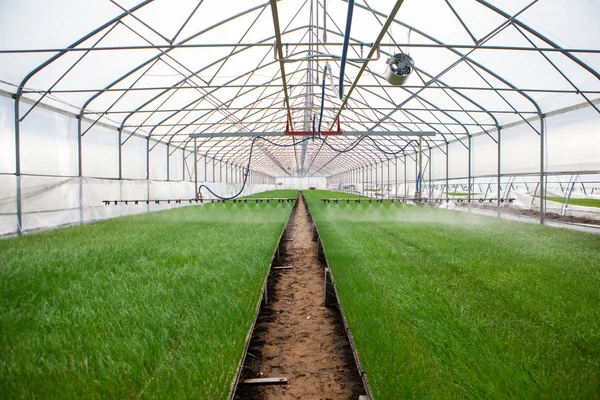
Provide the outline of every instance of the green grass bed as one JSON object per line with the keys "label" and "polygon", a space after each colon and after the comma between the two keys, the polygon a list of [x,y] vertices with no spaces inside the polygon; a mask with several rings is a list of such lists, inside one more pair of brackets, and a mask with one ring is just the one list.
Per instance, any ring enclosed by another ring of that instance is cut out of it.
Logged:
{"label": "green grass bed", "polygon": [[321,235],[324,248],[338,289],[341,302],[375,398],[379,399],[428,398],[444,399],[449,398],[598,398],[600,389],[600,236],[567,230],[505,221],[487,217],[432,208],[398,204],[321,204],[320,197],[334,197],[330,192],[304,192]]}
{"label": "green grass bed", "polygon": [[0,241],[0,395],[3,399],[22,398],[170,398],[223,399],[227,397],[253,319],[259,296],[277,240],[292,209],[292,204],[243,204],[223,203],[189,207],[111,220]]}
{"label": "green grass bed", "polygon": [[[466,192],[450,192],[452,193],[447,193],[450,196],[467,196],[470,194]],[[471,193],[471,196],[473,196],[480,193]],[[446,195],[446,193],[442,193],[444,194],[442,195]]]}
{"label": "green grass bed", "polygon": [[274,190],[272,191],[268,191],[257,193],[251,195],[240,197],[243,198],[298,198],[298,190]]}
{"label": "green grass bed", "polygon": [[[573,198],[570,198],[568,203],[569,205],[578,206],[595,207],[600,208],[600,199]],[[549,196],[545,198],[549,201],[557,202],[562,204],[566,204],[566,199],[562,197]],[[540,198],[537,195],[536,198]]]}
{"label": "green grass bed", "polygon": [[307,198],[316,199],[332,198],[355,199],[353,198],[362,199],[370,199],[363,195],[335,191],[317,190],[315,191],[303,191],[303,193]]}

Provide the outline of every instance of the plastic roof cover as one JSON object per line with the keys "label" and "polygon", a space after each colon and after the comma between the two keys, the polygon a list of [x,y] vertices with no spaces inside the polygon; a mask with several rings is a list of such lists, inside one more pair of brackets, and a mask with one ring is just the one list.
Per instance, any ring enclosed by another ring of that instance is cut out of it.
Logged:
{"label": "plastic roof cover", "polygon": [[[253,135],[285,131],[289,114],[293,130],[309,130],[321,104],[321,82],[326,61],[330,63],[337,86],[348,3],[340,0],[266,1],[178,0],[131,1],[113,0],[86,2],[75,0],[0,0],[0,89],[47,104],[138,134],[180,146],[190,146],[190,133],[199,134],[200,152],[238,163],[246,163]],[[333,129],[338,113],[345,136],[327,139],[341,149],[358,139],[349,133],[369,132],[386,150],[396,151],[410,143],[414,133],[437,133],[423,138],[431,146],[480,132],[495,133],[496,127],[527,120],[532,130],[539,130],[539,114],[587,102],[594,108],[600,95],[600,2],[589,0],[508,0],[500,1],[466,0],[405,0],[377,48],[373,47],[396,1],[358,0],[355,5],[345,80],[346,90],[357,84],[347,101],[339,100],[327,80],[323,129]],[[369,141],[364,141],[352,152],[339,154],[320,142],[310,140],[297,147],[278,147],[257,141],[255,168],[271,174],[334,174],[345,169],[387,158]],[[388,56],[403,51],[415,60],[415,70],[403,87],[389,85],[384,76]],[[279,62],[272,3],[276,4],[281,36],[281,51],[287,62]],[[270,137],[276,143],[298,142],[300,137]],[[33,104],[20,102],[20,118],[25,118]]]}

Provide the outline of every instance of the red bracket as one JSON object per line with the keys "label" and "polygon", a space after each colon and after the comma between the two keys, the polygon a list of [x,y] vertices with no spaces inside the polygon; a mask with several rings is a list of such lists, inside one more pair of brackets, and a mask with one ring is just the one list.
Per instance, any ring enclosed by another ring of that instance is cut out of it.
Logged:
{"label": "red bracket", "polygon": [[[290,121],[286,122],[286,129],[284,133],[284,136],[312,136],[314,132],[310,131],[290,131],[289,126],[289,122]],[[340,127],[340,119],[338,115],[337,122],[337,130],[333,131],[321,131],[321,136],[339,135],[343,135]]]}

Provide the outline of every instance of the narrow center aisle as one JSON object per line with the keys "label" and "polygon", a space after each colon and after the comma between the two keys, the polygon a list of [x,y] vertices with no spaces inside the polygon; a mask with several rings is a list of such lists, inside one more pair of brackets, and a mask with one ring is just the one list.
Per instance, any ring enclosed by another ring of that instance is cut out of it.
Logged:
{"label": "narrow center aisle", "polygon": [[237,399],[356,399],[364,392],[338,310],[324,307],[323,280],[324,264],[317,259],[317,244],[313,243],[310,222],[301,193],[297,206],[290,220],[289,235],[283,254],[281,265],[294,267],[293,269],[278,271],[269,290],[270,296],[269,303],[260,313],[248,355],[253,377],[288,377],[288,386],[239,386]]}

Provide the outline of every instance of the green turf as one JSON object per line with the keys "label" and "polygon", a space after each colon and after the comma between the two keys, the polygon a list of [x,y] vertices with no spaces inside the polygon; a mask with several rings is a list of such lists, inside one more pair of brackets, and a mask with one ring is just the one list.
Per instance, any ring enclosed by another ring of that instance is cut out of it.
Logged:
{"label": "green turf", "polygon": [[356,198],[359,199],[369,199],[366,196],[348,193],[335,191],[317,190],[315,191],[303,191],[303,195],[307,195],[311,198],[342,198],[347,199],[345,198],[352,199]]}
{"label": "green turf", "polygon": [[[450,196],[468,196],[468,193],[466,192],[452,192],[447,194]],[[471,196],[475,195],[475,193],[471,193]],[[447,193],[443,193],[444,195]]]}
{"label": "green turf", "polygon": [[298,190],[274,190],[272,191],[268,191],[257,193],[251,195],[240,197],[243,198],[297,198],[298,194]]}
{"label": "green turf", "polygon": [[221,204],[188,207],[111,220],[0,241],[0,398],[87,398],[172,398],[225,399],[237,367],[276,243],[292,208],[291,204]]}
{"label": "green turf", "polygon": [[[600,199],[575,198],[570,198],[568,204],[571,205],[577,206],[596,207],[600,208]],[[566,199],[562,197],[549,196],[545,198],[549,201],[557,202],[562,204],[566,204]],[[537,195],[536,198],[540,198]]]}
{"label": "green turf", "polygon": [[514,398],[529,399],[598,398],[600,392],[600,236],[567,230],[512,222],[440,209],[389,203],[379,204],[323,204],[318,200],[331,194],[304,192],[316,221],[338,290],[343,308],[376,399],[429,398]]}

